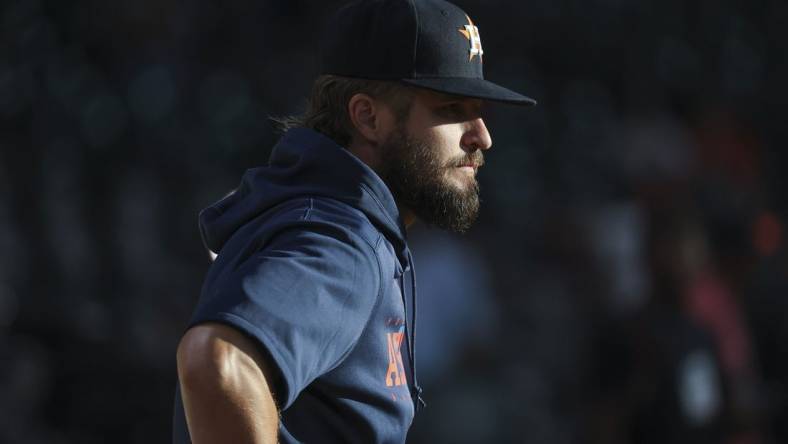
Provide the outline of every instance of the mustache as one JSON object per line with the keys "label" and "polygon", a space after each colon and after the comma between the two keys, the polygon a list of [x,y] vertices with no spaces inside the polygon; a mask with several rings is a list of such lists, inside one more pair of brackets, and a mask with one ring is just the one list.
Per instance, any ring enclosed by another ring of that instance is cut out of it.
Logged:
{"label": "mustache", "polygon": [[484,157],[481,150],[478,150],[456,158],[449,161],[448,164],[449,167],[458,167],[469,164],[473,164],[480,168],[485,162]]}

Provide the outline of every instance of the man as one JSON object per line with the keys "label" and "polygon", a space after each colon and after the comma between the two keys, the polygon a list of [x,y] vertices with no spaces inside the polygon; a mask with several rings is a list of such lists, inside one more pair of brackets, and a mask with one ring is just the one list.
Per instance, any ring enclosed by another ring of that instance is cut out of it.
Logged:
{"label": "man", "polygon": [[492,141],[479,112],[484,99],[530,105],[535,101],[482,79],[482,45],[476,26],[462,10],[442,0],[367,0],[342,8],[329,29],[323,61],[323,75],[316,80],[306,115],[283,122],[289,129],[272,152],[269,165],[248,171],[236,192],[201,212],[201,230],[206,245],[218,255],[208,274],[190,327],[179,344],[177,355],[179,383],[174,430],[174,442],[216,443],[333,442],[340,443],[401,443],[421,402],[414,364],[416,302],[414,269],[406,241],[406,228],[417,219],[444,229],[464,232],[475,219],[479,205],[476,173]]}

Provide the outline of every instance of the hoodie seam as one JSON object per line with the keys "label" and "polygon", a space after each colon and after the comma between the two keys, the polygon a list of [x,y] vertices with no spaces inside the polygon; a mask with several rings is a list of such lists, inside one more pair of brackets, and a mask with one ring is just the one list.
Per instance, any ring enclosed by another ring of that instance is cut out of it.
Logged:
{"label": "hoodie seam", "polygon": [[355,349],[360,339],[365,336],[371,321],[375,312],[380,304],[384,290],[383,283],[383,271],[378,252],[379,247],[383,239],[383,235],[379,235],[373,250],[378,268],[378,290],[376,300],[360,334],[348,351],[348,356]]}
{"label": "hoodie seam", "polygon": [[[357,236],[372,250],[378,270],[378,289],[375,301],[368,315],[360,334],[355,338],[353,342],[348,348],[324,373],[327,373],[339,367],[355,349],[360,339],[364,337],[371,321],[373,313],[377,310],[381,300],[383,291],[382,267],[378,253],[378,249],[383,238],[382,234],[379,233],[374,247],[370,241],[363,236]],[[304,210],[303,220],[307,222],[314,205],[314,198],[309,198],[309,206]],[[355,288],[358,277],[358,266],[354,263],[353,275],[351,288]],[[331,339],[329,343],[333,342],[334,338],[339,334],[338,330],[333,332]],[[354,293],[351,289],[344,295],[345,299]],[[352,242],[347,243],[357,249]]]}
{"label": "hoodie seam", "polygon": [[308,201],[308,205],[304,211],[304,213],[302,216],[302,220],[307,221],[314,206],[314,198],[309,197]]}
{"label": "hoodie seam", "polygon": [[[343,354],[338,358],[336,362],[327,369],[326,373],[331,372],[342,364],[353,352],[361,339],[365,336],[375,312],[381,303],[383,291],[383,274],[382,267],[378,253],[378,248],[383,238],[380,234],[374,248],[371,243],[365,239],[364,241],[373,251],[378,270],[378,289],[375,301],[368,315],[363,328],[358,336]],[[356,271],[354,268],[354,287],[357,277]],[[339,333],[336,330],[332,336],[332,340]],[[347,296],[353,292],[348,292]]]}

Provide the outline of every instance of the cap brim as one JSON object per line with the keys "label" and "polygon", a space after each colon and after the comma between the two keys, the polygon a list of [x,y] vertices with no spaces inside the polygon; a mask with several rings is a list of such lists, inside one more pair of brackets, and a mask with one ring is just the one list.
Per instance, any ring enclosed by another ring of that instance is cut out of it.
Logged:
{"label": "cap brim", "polygon": [[483,79],[471,78],[458,78],[431,78],[409,79],[400,79],[405,83],[443,93],[476,98],[493,101],[517,105],[532,106],[537,103],[535,100]]}

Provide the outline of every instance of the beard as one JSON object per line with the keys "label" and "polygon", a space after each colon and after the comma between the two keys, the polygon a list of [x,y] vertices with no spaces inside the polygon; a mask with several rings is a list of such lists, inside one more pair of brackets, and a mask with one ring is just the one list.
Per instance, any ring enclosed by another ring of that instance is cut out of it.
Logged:
{"label": "beard", "polygon": [[477,218],[480,204],[478,183],[474,177],[469,177],[467,186],[459,187],[453,184],[448,176],[457,167],[470,161],[481,167],[483,163],[483,154],[478,150],[446,161],[439,157],[440,149],[408,135],[403,126],[399,126],[381,146],[381,165],[378,172],[391,191],[398,204],[412,211],[416,217],[426,224],[457,233],[463,233],[471,227]]}

